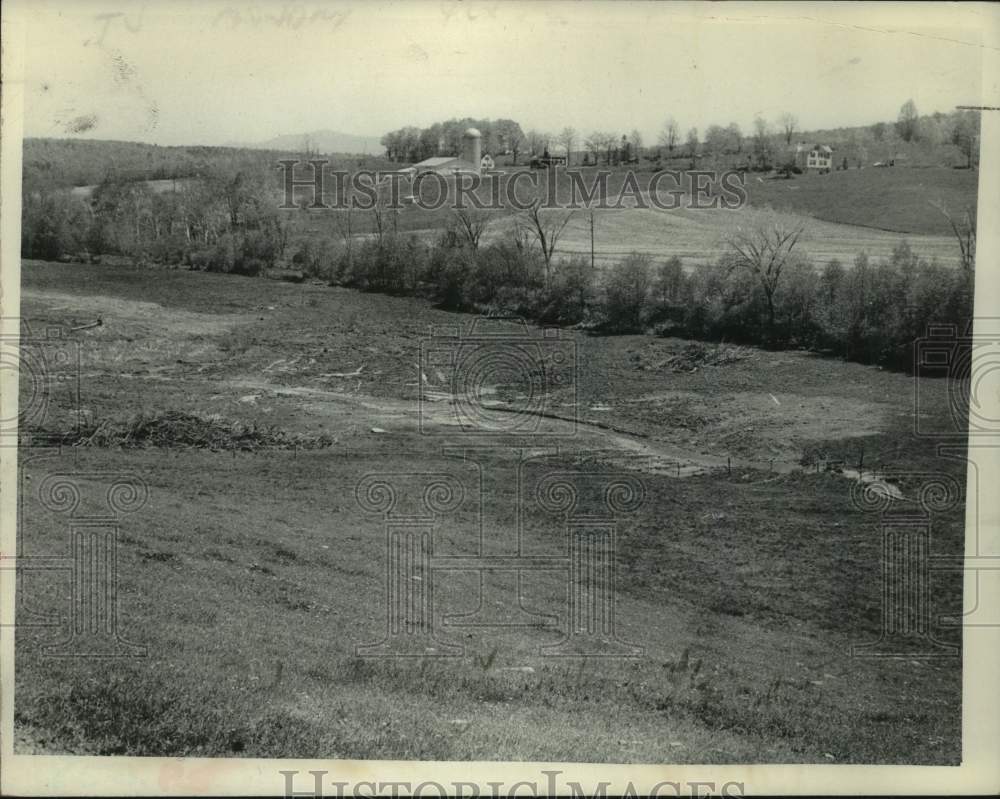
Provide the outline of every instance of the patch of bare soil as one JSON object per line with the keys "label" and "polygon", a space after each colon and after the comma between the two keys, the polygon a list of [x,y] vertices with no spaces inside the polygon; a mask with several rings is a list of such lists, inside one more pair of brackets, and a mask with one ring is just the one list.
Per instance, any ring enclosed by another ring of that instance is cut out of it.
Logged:
{"label": "patch of bare soil", "polygon": [[[528,420],[515,430],[529,437],[541,431],[559,438],[562,448],[603,450],[648,459],[647,470],[678,476],[722,467],[782,470],[799,467],[804,444],[881,432],[894,407],[877,386],[895,379],[857,366],[824,361],[796,353],[771,353],[747,347],[637,336],[600,338],[562,330],[576,351],[576,371],[570,385],[544,386],[544,395],[527,403],[518,385],[475,385],[476,397],[456,396],[449,376],[421,370],[421,350],[433,323],[448,321],[464,329],[472,318],[433,310],[420,303],[340,291],[315,296],[301,287],[280,287],[284,294],[264,306],[250,282],[233,279],[210,286],[233,293],[225,307],[235,313],[213,314],[109,293],[70,295],[58,290],[27,288],[23,295],[35,319],[73,327],[102,321],[72,334],[83,343],[85,394],[99,387],[107,397],[84,428],[92,435],[102,420],[124,418],[111,406],[127,393],[149,415],[174,412],[250,420],[242,423],[317,435],[421,435],[429,425],[443,435],[509,433],[518,415]],[[132,440],[136,438],[121,423],[101,431],[96,439]],[[306,291],[310,302],[296,301],[288,291]],[[151,285],[148,294],[160,300],[159,287]],[[149,428],[150,441],[160,434]]]}

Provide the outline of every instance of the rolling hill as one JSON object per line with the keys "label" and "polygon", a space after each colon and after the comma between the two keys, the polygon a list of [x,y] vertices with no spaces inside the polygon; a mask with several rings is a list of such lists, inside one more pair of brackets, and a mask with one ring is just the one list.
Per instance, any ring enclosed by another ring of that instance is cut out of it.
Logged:
{"label": "rolling hill", "polygon": [[237,143],[232,146],[254,149],[275,150],[295,152],[309,149],[324,154],[340,153],[345,154],[381,154],[383,149],[379,142],[380,136],[362,136],[325,129],[303,133],[279,135],[265,141],[252,143]]}

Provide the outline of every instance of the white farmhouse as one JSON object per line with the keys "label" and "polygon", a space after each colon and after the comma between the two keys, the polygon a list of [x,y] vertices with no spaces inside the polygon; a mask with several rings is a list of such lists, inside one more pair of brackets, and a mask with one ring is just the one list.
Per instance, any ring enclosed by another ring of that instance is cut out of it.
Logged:
{"label": "white farmhouse", "polygon": [[801,142],[796,149],[796,164],[806,170],[817,171],[821,173],[831,172],[833,166],[833,150],[829,145],[821,144],[807,145]]}

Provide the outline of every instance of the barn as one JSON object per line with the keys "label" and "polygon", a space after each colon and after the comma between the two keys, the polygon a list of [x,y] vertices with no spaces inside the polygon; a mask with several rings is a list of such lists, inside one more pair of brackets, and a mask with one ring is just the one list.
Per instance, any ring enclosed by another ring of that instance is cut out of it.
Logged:
{"label": "barn", "polygon": [[446,176],[464,173],[469,174],[480,174],[484,167],[483,158],[481,154],[481,134],[476,128],[469,128],[464,133],[462,139],[462,156],[439,156],[428,158],[410,167],[414,176],[433,172]]}
{"label": "barn", "polygon": [[481,168],[459,157],[442,156],[429,158],[415,164],[410,168],[415,175],[433,172],[446,176],[450,176],[460,173],[472,173],[479,174]]}

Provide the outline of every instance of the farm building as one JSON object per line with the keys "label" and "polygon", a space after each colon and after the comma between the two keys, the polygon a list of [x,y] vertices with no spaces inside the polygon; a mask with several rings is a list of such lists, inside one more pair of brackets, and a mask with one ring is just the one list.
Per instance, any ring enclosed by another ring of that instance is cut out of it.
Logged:
{"label": "farm building", "polygon": [[480,168],[459,157],[442,156],[429,158],[415,164],[407,170],[419,174],[434,172],[445,176],[449,176],[459,173],[480,173]]}
{"label": "farm building", "polygon": [[[485,167],[485,159],[481,153],[481,134],[476,128],[470,128],[465,131],[462,140],[462,156],[441,156],[429,158],[414,165],[410,168],[415,175],[432,172],[447,176],[462,173],[468,173],[479,174]],[[492,157],[490,163],[492,169]]]}
{"label": "farm building", "polygon": [[796,148],[795,159],[797,166],[807,170],[816,170],[822,172],[830,172],[833,167],[833,150],[829,145],[821,144],[807,145],[801,142]]}

